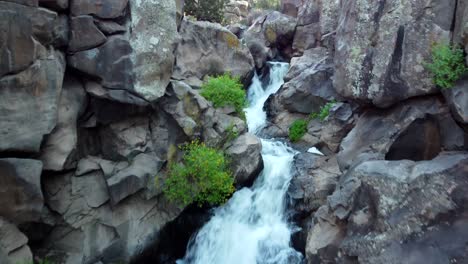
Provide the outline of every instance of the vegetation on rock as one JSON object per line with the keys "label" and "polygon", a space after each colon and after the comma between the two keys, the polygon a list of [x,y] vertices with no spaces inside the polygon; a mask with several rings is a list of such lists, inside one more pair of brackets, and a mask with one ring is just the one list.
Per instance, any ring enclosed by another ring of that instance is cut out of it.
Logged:
{"label": "vegetation on rock", "polygon": [[329,116],[330,110],[336,103],[336,101],[334,100],[330,102],[329,102],[323,106],[321,108],[319,112],[314,112],[310,114],[310,119],[317,119],[317,118],[323,121]]}
{"label": "vegetation on rock", "polygon": [[243,109],[247,106],[246,93],[238,77],[232,77],[228,74],[225,74],[217,77],[210,77],[208,81],[202,85],[201,95],[213,103],[214,107],[219,108],[217,107],[231,106],[235,108],[235,110],[239,116],[243,117],[244,115]]}
{"label": "vegetation on rock", "polygon": [[194,17],[200,20],[220,23],[224,20],[224,9],[225,5],[229,0],[186,0],[185,3],[184,10],[186,14]]}
{"label": "vegetation on rock", "polygon": [[253,6],[256,8],[268,10],[279,10],[280,8],[280,0],[256,0],[255,2],[254,0]]}
{"label": "vegetation on rock", "polygon": [[295,120],[289,128],[289,138],[292,142],[296,142],[302,138],[305,134],[307,131],[308,122],[307,120],[299,119],[297,120]]}
{"label": "vegetation on rock", "polygon": [[204,204],[217,205],[224,203],[231,194],[235,191],[233,178],[227,164],[224,154],[220,151],[209,147],[204,144],[197,141],[194,141],[182,147],[184,151],[183,159],[182,163],[176,163],[171,165],[169,169],[169,175],[164,187],[164,192],[170,201],[175,202],[181,206],[186,206],[195,202],[200,206]]}
{"label": "vegetation on rock", "polygon": [[461,76],[467,72],[467,68],[464,61],[464,54],[462,49],[456,46],[451,46],[447,44],[438,43],[433,46],[432,51],[432,62],[425,65],[433,75],[433,80],[434,84],[444,89],[448,89],[453,87],[455,83]]}

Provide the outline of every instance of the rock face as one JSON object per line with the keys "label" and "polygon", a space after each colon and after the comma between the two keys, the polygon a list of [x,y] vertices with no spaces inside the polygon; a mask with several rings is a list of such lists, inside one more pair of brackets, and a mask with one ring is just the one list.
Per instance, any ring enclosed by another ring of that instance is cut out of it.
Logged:
{"label": "rock face", "polygon": [[294,35],[296,24],[296,19],[292,17],[279,13],[281,12],[274,11],[256,18],[252,25],[244,34],[244,38],[254,58],[257,69],[262,69],[267,60],[282,58],[289,59],[292,53],[291,44]]}
{"label": "rock face", "polygon": [[[448,108],[442,104],[442,102],[435,98],[417,99],[397,107],[389,111],[373,110],[364,113],[357,122],[355,128],[341,141],[340,151],[338,155],[338,161],[342,170],[347,169],[363,161],[377,159],[384,159],[397,160],[406,159],[418,161],[421,160],[429,160],[435,157],[442,149],[449,150],[453,150],[459,148],[463,149],[463,136],[464,132],[452,121],[448,127],[444,121],[451,118]],[[457,142],[458,146],[450,144],[450,137],[458,138]]]}
{"label": "rock face", "polygon": [[459,122],[464,124],[468,124],[468,79],[464,78],[465,79],[460,80],[456,83],[455,87],[443,91],[443,94],[450,108],[455,119]]}
{"label": "rock face", "polygon": [[318,262],[322,263],[333,262],[343,263],[358,259],[360,263],[423,263],[426,259],[433,263],[443,263],[449,260],[458,262],[466,259],[465,245],[467,237],[466,207],[464,204],[468,198],[466,194],[467,182],[465,177],[468,172],[468,157],[466,153],[444,153],[430,161],[367,161],[353,168],[341,178],[339,188],[329,197],[327,203],[319,209],[314,218],[314,225],[309,232],[306,249],[306,256],[310,263]]}
{"label": "rock face", "polygon": [[340,25],[337,30],[336,40],[335,69],[334,85],[337,92],[348,98],[374,104],[379,107],[387,107],[397,102],[411,97],[433,93],[437,91],[431,81],[431,77],[424,67],[424,62],[430,60],[430,53],[432,42],[448,42],[455,8],[455,0],[447,1],[433,1],[431,8],[426,8],[425,1],[415,0],[402,2],[396,1],[379,2],[364,0],[352,0],[343,4],[340,14]]}
{"label": "rock face", "polygon": [[174,70],[173,78],[183,81],[192,86],[200,86],[203,79],[211,75],[216,75],[228,72],[235,76],[239,76],[244,83],[249,83],[252,76],[254,67],[252,57],[247,47],[232,33],[218,24],[202,21],[193,22],[183,19],[180,30],[181,39],[176,50],[176,64]]}
{"label": "rock face", "polygon": [[18,230],[16,226],[10,223],[4,219],[0,217],[0,259],[1,263],[7,264],[26,263],[32,263],[33,260],[31,251],[27,244],[29,239],[22,233]]}
{"label": "rock face", "polygon": [[247,18],[249,11],[250,6],[248,1],[244,1],[232,0],[230,2],[226,3],[225,7],[224,16],[224,21],[228,24],[232,24],[241,22]]}
{"label": "rock face", "polygon": [[116,0],[118,1],[110,0],[106,0],[98,2],[91,0],[71,0],[71,7],[70,7],[72,15],[76,16],[83,15],[94,15],[100,18],[107,19],[111,19],[119,17],[123,15],[124,11],[127,6],[128,0]]}
{"label": "rock face", "polygon": [[302,2],[301,0],[281,0],[281,11],[282,13],[293,17],[297,17],[299,8],[301,7],[303,3]]}
{"label": "rock face", "polygon": [[80,16],[76,17],[72,17],[71,22],[71,37],[70,42],[68,47],[70,52],[75,52],[90,49],[98,46],[102,44],[106,41],[106,37],[97,27],[94,23],[92,16]]}

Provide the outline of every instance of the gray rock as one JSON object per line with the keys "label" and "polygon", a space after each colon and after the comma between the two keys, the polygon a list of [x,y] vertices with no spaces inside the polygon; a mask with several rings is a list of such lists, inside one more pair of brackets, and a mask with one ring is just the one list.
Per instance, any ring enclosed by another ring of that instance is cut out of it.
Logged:
{"label": "gray rock", "polygon": [[249,133],[246,133],[236,138],[226,150],[225,153],[229,156],[231,161],[230,166],[235,180],[235,184],[240,187],[252,184],[263,168],[263,160],[261,154],[262,147],[261,142],[257,137]]}
{"label": "gray rock", "polygon": [[0,217],[0,261],[5,264],[28,263],[32,263],[33,258],[32,253],[30,249],[27,244],[28,243],[28,239],[16,226],[11,223]]}
{"label": "gray rock", "polygon": [[5,2],[11,2],[23,5],[35,7],[38,7],[38,0],[5,0]]}
{"label": "gray rock", "polygon": [[111,35],[115,34],[122,33],[126,32],[127,29],[123,26],[117,23],[118,22],[103,20],[95,20],[95,22],[100,31],[107,35]]}
{"label": "gray rock", "polygon": [[92,16],[79,16],[77,17],[72,17],[70,22],[71,30],[71,35],[70,42],[68,48],[68,52],[74,52],[86,50],[96,47],[106,42],[106,38],[104,34],[100,31],[94,23]]}
{"label": "gray rock", "polygon": [[50,9],[58,11],[63,11],[69,8],[69,0],[39,0],[39,4]]}
{"label": "gray rock", "polygon": [[411,97],[436,93],[437,89],[433,84],[429,72],[424,66],[424,62],[430,60],[431,45],[435,42],[448,42],[450,37],[450,30],[453,19],[455,4],[455,0],[446,1],[442,0],[433,1],[430,9],[424,0],[412,0],[403,2],[395,1],[378,2],[366,0],[353,0],[345,3],[342,7],[340,15],[340,21],[336,36],[335,71],[334,85],[337,92],[348,98],[374,104],[379,107],[386,107]]}
{"label": "gray rock", "polygon": [[66,77],[63,84],[62,92],[59,103],[57,125],[51,133],[46,139],[41,149],[41,154],[40,158],[44,165],[44,170],[49,170],[58,171],[72,168],[77,160],[73,160],[76,155],[78,138],[77,135],[77,122],[79,117],[83,112],[86,106],[86,94],[81,83],[72,77]]}
{"label": "gray rock", "polygon": [[302,4],[303,4],[301,0],[281,0],[281,11],[282,13],[293,17],[297,17],[299,8],[300,8]]}
{"label": "gray rock", "polygon": [[177,46],[176,53],[176,64],[174,69],[173,78],[178,80],[182,80],[192,86],[201,86],[202,80],[208,76],[221,74],[228,72],[235,76],[239,76],[244,83],[248,83],[253,73],[254,66],[252,57],[248,49],[235,35],[225,28],[218,24],[202,21],[194,22],[183,19],[180,29],[181,40]]}
{"label": "gray rock", "polygon": [[85,82],[85,88],[88,93],[93,96],[98,98],[105,99],[122,103],[136,105],[141,106],[145,106],[149,105],[149,102],[138,96],[137,96],[126,90],[114,89],[108,89],[104,88],[101,84],[91,81]]}
{"label": "gray rock", "polygon": [[461,80],[457,81],[454,87],[450,89],[443,90],[443,94],[446,100],[455,119],[459,122],[464,124],[468,124],[468,78],[464,78]]}
{"label": "gray rock", "polygon": [[466,153],[454,153],[443,153],[431,161],[373,161],[365,162],[351,169],[342,179],[340,185],[328,199],[328,203],[320,208],[313,219],[316,223],[309,232],[306,250],[307,261],[320,261],[325,262],[333,260],[341,264],[350,258],[358,258],[361,263],[427,263],[442,263],[450,259],[458,262],[465,259],[466,253],[464,246],[467,241],[466,237],[468,224],[465,217],[467,208],[463,204],[467,198],[465,190],[468,186],[464,178],[467,172],[468,157]]}
{"label": "gray rock", "polygon": [[72,16],[87,15],[94,15],[100,18],[107,19],[111,19],[119,17],[123,15],[124,11],[127,6],[128,0],[105,0],[97,2],[93,0],[71,0],[70,7]]}
{"label": "gray rock", "polygon": [[0,143],[0,151],[38,152],[44,135],[49,134],[56,125],[58,104],[65,70],[63,55],[52,50],[48,51],[42,50],[43,55],[25,70],[15,75],[10,75],[0,79],[0,124],[0,133],[2,136]]}
{"label": "gray rock", "polygon": [[37,221],[40,217],[44,201],[41,189],[41,182],[42,162],[37,160],[25,159],[8,158],[6,159],[0,159],[0,173],[2,181],[2,185],[0,187],[0,199],[3,205],[0,209],[0,215],[10,221],[17,224],[28,222]]}
{"label": "gray rock", "polygon": [[[417,161],[432,159],[440,152],[442,148],[451,149],[443,144],[444,140],[443,135],[447,135],[450,133],[444,133],[438,117],[451,118],[447,114],[449,110],[438,99],[430,97],[426,99],[411,100],[399,106],[386,111],[382,110],[371,110],[364,113],[359,119],[353,129],[344,139],[341,143],[340,151],[337,157],[341,169],[346,169],[363,161],[377,159],[386,159],[395,160],[408,159]],[[458,129],[456,126],[446,129]]]}

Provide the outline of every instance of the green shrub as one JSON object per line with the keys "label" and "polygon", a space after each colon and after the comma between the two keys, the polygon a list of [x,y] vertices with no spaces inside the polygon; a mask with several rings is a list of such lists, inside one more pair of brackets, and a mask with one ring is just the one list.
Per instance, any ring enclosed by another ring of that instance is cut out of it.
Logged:
{"label": "green shrub", "polygon": [[463,50],[458,47],[440,43],[433,46],[431,53],[432,53],[432,62],[425,64],[428,69],[433,75],[433,83],[443,89],[448,89],[453,87],[455,82],[464,74],[467,72],[464,60],[464,55]]}
{"label": "green shrub", "polygon": [[307,131],[308,122],[307,121],[302,119],[297,119],[299,120],[295,120],[289,128],[289,138],[292,142],[296,142],[300,140],[305,134]]}
{"label": "green shrub", "polygon": [[197,18],[199,20],[209,21],[214,22],[221,23],[224,18],[224,9],[225,5],[229,0],[185,0],[184,10],[186,14]]}
{"label": "green shrub", "polygon": [[205,98],[213,103],[214,107],[218,108],[219,107],[230,106],[234,107],[239,116],[243,117],[244,115],[243,109],[247,106],[246,93],[238,77],[232,77],[228,74],[225,74],[217,77],[210,77],[207,82],[202,85],[201,94]]}
{"label": "green shrub", "polygon": [[233,183],[234,181],[223,153],[215,149],[208,147],[204,144],[197,141],[193,141],[182,148],[184,152],[182,163],[172,164],[169,169],[169,175],[164,187],[164,192],[170,201],[176,202],[179,206],[186,206],[196,201],[199,206],[205,204],[216,205],[224,203],[227,199],[235,190]]}
{"label": "green shrub", "polygon": [[323,121],[328,117],[331,109],[336,103],[336,101],[334,100],[332,101],[327,103],[323,106],[321,107],[320,112],[315,112],[310,114],[310,119],[317,119],[317,118]]}

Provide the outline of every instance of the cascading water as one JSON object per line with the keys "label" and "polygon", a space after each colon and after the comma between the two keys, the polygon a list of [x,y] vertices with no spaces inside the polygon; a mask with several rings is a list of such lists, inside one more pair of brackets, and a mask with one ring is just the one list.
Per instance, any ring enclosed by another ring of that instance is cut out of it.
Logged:
{"label": "cascading water", "polygon": [[[189,243],[186,255],[183,260],[179,260],[177,264],[253,264],[257,263],[274,264],[289,264],[302,263],[302,255],[291,247],[290,242],[292,228],[288,223],[285,214],[285,197],[291,176],[291,169],[294,156],[294,151],[281,142],[277,141],[262,139],[262,155],[264,162],[264,170],[251,188],[244,188],[236,192],[226,204],[215,211],[214,215]],[[245,111],[249,130],[253,133],[258,133],[266,124],[266,114],[263,110],[263,105],[271,94],[276,93],[283,83],[283,78],[289,67],[288,63],[270,62],[270,82],[266,87],[262,87],[262,83],[256,74],[248,93],[250,105]]]}

